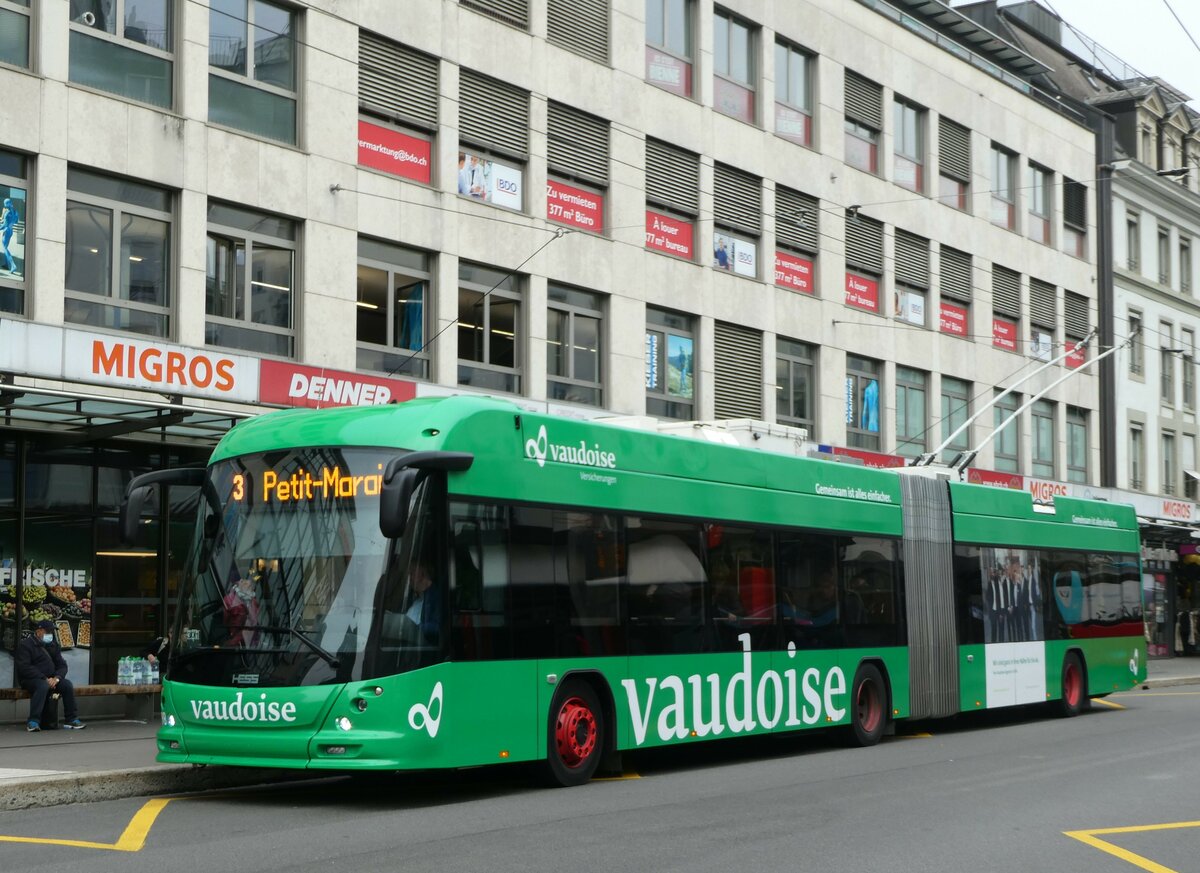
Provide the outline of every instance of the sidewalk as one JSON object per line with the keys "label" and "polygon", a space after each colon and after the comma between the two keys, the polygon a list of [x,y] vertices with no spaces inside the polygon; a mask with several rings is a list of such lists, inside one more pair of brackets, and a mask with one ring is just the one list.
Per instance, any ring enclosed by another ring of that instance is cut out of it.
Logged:
{"label": "sidewalk", "polygon": [[[0,724],[0,810],[6,810],[178,792],[264,783],[314,774],[305,771],[232,768],[158,764],[154,761],[156,724],[114,720],[96,720],[83,731],[62,730],[28,734],[22,724]],[[1200,684],[1200,657],[1150,660],[1145,688]]]}

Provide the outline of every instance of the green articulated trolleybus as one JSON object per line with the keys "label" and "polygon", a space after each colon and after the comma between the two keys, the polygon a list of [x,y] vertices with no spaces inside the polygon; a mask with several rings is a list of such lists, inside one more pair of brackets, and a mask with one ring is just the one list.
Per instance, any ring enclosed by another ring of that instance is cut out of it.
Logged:
{"label": "green articulated trolleybus", "polygon": [[335,770],[410,770],[541,760],[552,780],[568,786],[588,781],[604,757],[635,749],[835,725],[860,745],[874,744],[895,722],[1041,701],[1072,715],[1095,697],[1136,686],[1145,676],[1138,531],[1132,507],[1057,497],[1051,513],[1036,511],[1029,494],[912,473],[874,470],[612,425],[530,413],[504,400],[457,396],[375,407],[280,411],[237,424],[218,445],[207,468],[147,473],[130,484],[122,523],[128,537],[159,488],[188,485],[199,495],[195,539],[181,588],[163,687],[159,761]]}

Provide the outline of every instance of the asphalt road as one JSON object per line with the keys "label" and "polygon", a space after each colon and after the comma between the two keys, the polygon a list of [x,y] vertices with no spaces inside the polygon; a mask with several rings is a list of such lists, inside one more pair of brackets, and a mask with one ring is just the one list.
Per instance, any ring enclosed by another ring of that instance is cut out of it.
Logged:
{"label": "asphalt road", "polygon": [[[1139,870],[1200,871],[1200,686],[1125,693],[1075,719],[1051,719],[1038,709],[1023,709],[909,726],[871,750],[842,748],[831,734],[718,743],[626,756],[627,776],[573,789],[542,789],[527,768],[508,767],[439,774],[326,779],[276,788],[224,792],[154,804],[145,798],[0,814],[0,837],[74,840],[95,846],[0,841],[0,869],[89,873],[161,871],[522,871],[854,871],[1119,873]],[[1073,838],[1065,833],[1109,828],[1133,830]]]}

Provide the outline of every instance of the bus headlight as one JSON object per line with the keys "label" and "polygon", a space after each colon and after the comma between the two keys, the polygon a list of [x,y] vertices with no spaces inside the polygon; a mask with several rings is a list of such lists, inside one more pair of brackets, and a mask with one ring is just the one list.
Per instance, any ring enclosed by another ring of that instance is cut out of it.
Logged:
{"label": "bus headlight", "polygon": [[353,726],[349,718],[342,716],[335,721],[337,728],[344,731],[350,731]]}

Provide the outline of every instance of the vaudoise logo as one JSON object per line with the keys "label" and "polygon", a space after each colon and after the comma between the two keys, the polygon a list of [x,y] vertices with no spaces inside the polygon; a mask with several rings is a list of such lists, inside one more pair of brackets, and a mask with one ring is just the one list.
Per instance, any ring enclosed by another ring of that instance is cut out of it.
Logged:
{"label": "vaudoise logo", "polygon": [[601,450],[598,443],[589,448],[586,441],[581,439],[578,444],[557,444],[549,441],[546,426],[541,425],[537,437],[527,440],[525,447],[526,456],[537,461],[539,467],[544,467],[547,459],[557,462],[611,469],[617,468],[615,453]]}

